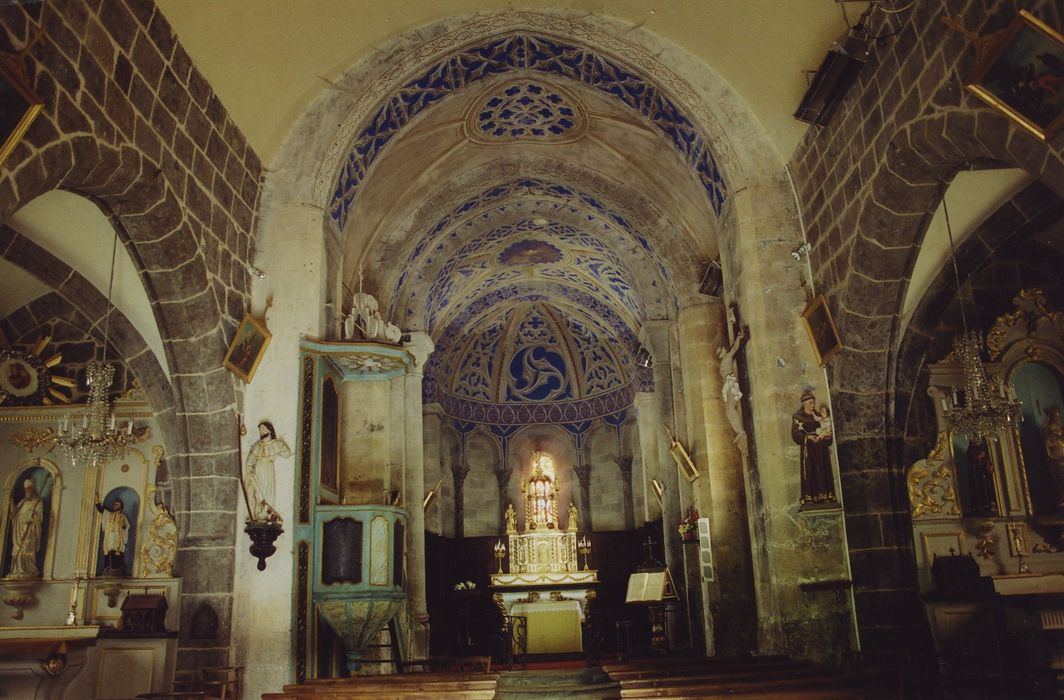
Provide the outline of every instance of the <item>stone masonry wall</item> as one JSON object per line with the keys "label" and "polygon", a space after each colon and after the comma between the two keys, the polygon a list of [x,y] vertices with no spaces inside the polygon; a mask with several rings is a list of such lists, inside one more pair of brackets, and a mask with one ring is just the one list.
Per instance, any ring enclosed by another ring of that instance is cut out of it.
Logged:
{"label": "stone masonry wall", "polygon": [[222,663],[226,660],[231,616],[235,508],[238,490],[234,410],[239,396],[233,378],[220,366],[226,344],[248,303],[247,267],[254,237],[262,168],[258,158],[180,44],[165,17],[149,0],[57,0],[46,3],[7,4],[0,9],[0,49],[21,50],[40,29],[43,38],[28,50],[25,62],[33,88],[45,107],[0,172],[0,221],[40,194],[59,187],[92,198],[111,219],[140,273],[156,314],[170,370],[171,390],[148,391],[164,436],[174,478],[176,514],[182,537],[176,567],[182,578],[182,616],[186,621],[203,602],[215,608],[220,622],[218,638],[192,640],[182,631],[178,668]]}
{"label": "stone masonry wall", "polygon": [[[919,242],[941,197],[942,186],[959,168],[994,163],[1023,167],[1059,194],[1064,193],[1064,164],[1059,137],[1048,146],[980,102],[962,87],[974,68],[974,51],[961,34],[947,30],[940,17],[957,14],[966,28],[984,34],[1005,27],[1016,13],[1014,3],[979,0],[927,0],[898,4],[899,14],[876,13],[870,24],[872,35],[884,37],[872,45],[872,56],[828,127],[810,128],[790,163],[805,226],[816,291],[827,294],[845,348],[828,367],[837,424],[836,439],[844,497],[859,630],[864,650],[912,648],[912,630],[925,629],[918,601],[901,451],[901,431],[893,407],[899,374],[906,372],[896,352],[901,332],[898,315]],[[1059,3],[1043,0],[1023,3],[1026,9],[1056,28],[1062,26]]]}

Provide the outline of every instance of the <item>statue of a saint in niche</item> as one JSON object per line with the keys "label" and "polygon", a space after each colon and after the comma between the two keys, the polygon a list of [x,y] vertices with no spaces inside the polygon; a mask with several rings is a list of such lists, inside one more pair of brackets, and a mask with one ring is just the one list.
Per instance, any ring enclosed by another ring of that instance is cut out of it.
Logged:
{"label": "statue of a saint in niche", "polygon": [[35,484],[32,479],[25,479],[23,483],[24,495],[11,511],[12,550],[11,563],[8,575],[14,578],[34,578],[42,575],[38,566],[37,559],[41,543],[44,505],[44,500],[38,495]]}

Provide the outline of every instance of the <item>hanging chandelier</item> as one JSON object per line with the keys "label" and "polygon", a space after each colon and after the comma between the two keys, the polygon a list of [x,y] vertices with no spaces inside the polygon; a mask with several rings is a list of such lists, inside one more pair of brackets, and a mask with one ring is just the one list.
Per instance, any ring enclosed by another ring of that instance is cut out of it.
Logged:
{"label": "hanging chandelier", "polygon": [[965,314],[963,292],[960,281],[946,199],[943,190],[942,203],[960,308],[963,330],[953,341],[953,355],[960,364],[964,379],[964,386],[961,392],[955,388],[950,395],[943,397],[944,416],[947,423],[970,439],[996,440],[999,434],[1019,424],[1022,419],[1022,403],[1017,399],[1014,386],[1000,377],[991,374],[982,360],[983,337],[979,332],[969,329]]}
{"label": "hanging chandelier", "polygon": [[133,439],[133,422],[130,418],[123,431],[118,429],[116,419],[109,401],[109,396],[115,373],[115,366],[105,361],[109,338],[109,319],[114,278],[117,237],[116,231],[112,249],[110,277],[105,318],[102,360],[94,360],[87,365],[86,378],[89,394],[86,410],[83,415],[80,426],[67,415],[59,421],[57,445],[68,453],[74,465],[96,466],[125,456]]}

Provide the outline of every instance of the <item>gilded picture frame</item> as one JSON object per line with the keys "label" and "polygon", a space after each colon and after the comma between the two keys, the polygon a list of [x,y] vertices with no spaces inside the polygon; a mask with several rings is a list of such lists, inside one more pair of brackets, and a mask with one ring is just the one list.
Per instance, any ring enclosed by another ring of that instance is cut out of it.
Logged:
{"label": "gilded picture frame", "polygon": [[842,346],[838,331],[825,297],[821,294],[810,301],[802,313],[802,320],[808,334],[816,356],[818,364],[823,367],[840,351]]}
{"label": "gilded picture frame", "polygon": [[13,56],[0,57],[0,138],[3,142],[0,146],[0,166],[2,166],[23,137],[43,107],[43,102],[37,97],[21,75]]}
{"label": "gilded picture frame", "polygon": [[263,320],[259,319],[246,312],[230,344],[222,365],[246,383],[250,383],[272,337]]}
{"label": "gilded picture frame", "polygon": [[1011,24],[1000,33],[966,85],[969,91],[1043,141],[1049,139],[1064,126],[1064,101],[1060,97],[1064,90],[1064,36],[1025,10],[1021,10]]}
{"label": "gilded picture frame", "polygon": [[689,482],[692,482],[699,478],[700,474],[694,464],[685,448],[679,442],[675,442],[669,450],[674,460]]}

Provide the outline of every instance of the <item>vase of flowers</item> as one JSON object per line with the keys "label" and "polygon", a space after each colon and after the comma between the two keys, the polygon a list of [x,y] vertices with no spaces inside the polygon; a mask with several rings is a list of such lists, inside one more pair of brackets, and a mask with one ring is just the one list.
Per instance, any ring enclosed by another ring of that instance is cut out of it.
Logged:
{"label": "vase of flowers", "polygon": [[678,531],[683,542],[693,542],[697,540],[697,521],[699,516],[697,511],[692,507],[688,509],[687,515],[680,520],[678,527]]}

